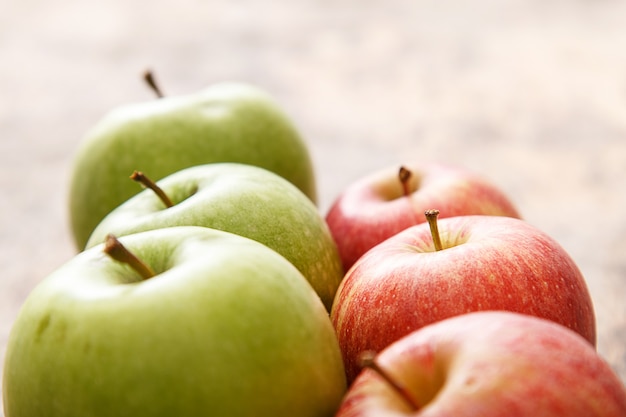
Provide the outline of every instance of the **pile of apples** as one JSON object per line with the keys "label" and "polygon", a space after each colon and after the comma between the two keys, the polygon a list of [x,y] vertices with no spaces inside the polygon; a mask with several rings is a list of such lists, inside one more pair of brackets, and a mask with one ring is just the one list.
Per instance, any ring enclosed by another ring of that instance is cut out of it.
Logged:
{"label": "pile of apples", "polygon": [[573,260],[554,239],[522,220],[508,198],[489,181],[462,168],[436,164],[408,164],[373,173],[344,190],[324,216],[316,205],[316,183],[309,151],[293,124],[270,95],[252,86],[236,83],[217,84],[190,96],[162,97],[149,73],[146,77],[160,97],[154,101],[123,106],[106,115],[87,135],[77,151],[71,177],[69,215],[78,253],[46,278],[29,294],[11,330],[4,363],[3,396],[5,417],[50,417],[365,416],[626,416],[626,388],[596,350],[595,315],[585,280]]}

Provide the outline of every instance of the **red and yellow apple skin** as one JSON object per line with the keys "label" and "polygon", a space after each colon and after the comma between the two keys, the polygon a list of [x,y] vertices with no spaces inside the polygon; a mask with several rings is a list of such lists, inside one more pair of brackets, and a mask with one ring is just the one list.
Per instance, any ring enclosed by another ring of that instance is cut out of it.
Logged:
{"label": "red and yellow apple skin", "polygon": [[605,361],[586,340],[576,333],[554,322],[522,314],[498,311],[472,313],[455,317],[427,326],[400,339],[378,354],[375,361],[396,383],[404,387],[419,408],[415,411],[405,399],[374,370],[366,369],[362,371],[344,398],[336,417],[350,417],[418,415],[422,417],[561,417],[621,417],[626,415],[626,391],[620,379]]}
{"label": "red and yellow apple skin", "polygon": [[396,383],[402,385],[420,409],[415,411],[404,398],[375,371],[367,369],[360,374],[344,398],[336,417],[350,417],[418,415],[422,417],[591,417],[622,417],[626,415],[626,390],[618,376],[588,342],[578,334],[554,322],[522,314],[498,311],[472,313],[451,318],[423,328],[400,339],[378,354],[375,361]]}
{"label": "red and yellow apple skin", "polygon": [[428,223],[414,226],[390,238],[369,251],[348,271],[336,294],[331,311],[331,318],[339,340],[349,382],[353,380],[359,370],[356,358],[365,350],[379,351],[409,333],[429,324],[454,316],[474,311],[489,310],[504,310],[528,314],[557,322],[579,333],[592,345],[596,342],[595,312],[589,292],[581,272],[566,251],[551,237],[522,220],[498,216],[462,216],[438,220],[438,226],[443,248],[436,252]]}
{"label": "red and yellow apple skin", "polygon": [[477,214],[507,216],[519,218],[519,213],[507,196],[494,185],[476,174],[461,168],[432,163],[420,165],[405,165],[412,174],[407,183],[409,196],[405,195],[404,187],[398,177],[399,167],[391,167],[378,171],[355,182],[344,191],[331,206],[326,216],[326,220],[338,247],[346,272],[357,259],[374,246],[397,233],[413,225],[425,222],[424,211],[435,208],[439,210],[441,218]]}

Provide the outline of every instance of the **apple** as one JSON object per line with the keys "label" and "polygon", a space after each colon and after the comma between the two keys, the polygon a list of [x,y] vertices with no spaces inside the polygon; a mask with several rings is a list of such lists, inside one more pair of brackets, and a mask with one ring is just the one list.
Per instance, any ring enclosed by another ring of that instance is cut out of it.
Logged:
{"label": "apple", "polygon": [[346,389],[344,372],[338,345],[327,311],[307,281],[291,263],[274,251],[255,241],[226,232],[191,226],[180,226],[149,231],[119,238],[109,237],[106,243],[81,252],[42,281],[27,298],[11,330],[6,353],[3,381],[4,417],[167,416],[188,417],[217,416],[333,416]]}
{"label": "apple", "polygon": [[562,246],[544,232],[522,220],[509,217],[476,215],[445,218],[437,221],[437,212],[428,210],[429,222],[410,227],[368,251],[347,273],[338,290],[331,309],[331,318],[339,339],[349,383],[353,380],[359,370],[357,358],[360,353],[367,350],[378,351],[411,332],[429,324],[454,316],[474,311],[489,310],[505,310],[537,316],[554,321],[579,333],[591,344],[596,345],[595,315],[593,305],[585,280],[576,264]]}
{"label": "apple", "polygon": [[422,214],[425,210],[435,207],[440,210],[442,218],[447,217],[478,214],[507,216],[519,218],[519,213],[504,193],[486,179],[464,168],[438,163],[422,163],[381,169],[356,181],[343,191],[331,206],[326,216],[326,220],[337,245],[346,272],[360,256],[380,242],[411,226],[424,222]]}
{"label": "apple", "polygon": [[552,321],[512,312],[489,311],[476,312],[447,319],[415,331],[395,342],[366,362],[367,368],[358,377],[345,396],[336,417],[382,417],[386,416],[461,417],[626,417],[626,389],[614,371],[587,341],[578,334]]}
{"label": "apple", "polygon": [[77,248],[82,250],[94,228],[110,211],[138,192],[137,187],[126,179],[133,170],[148,172],[155,181],[186,167],[215,162],[238,162],[263,167],[289,180],[305,193],[312,201],[316,202],[316,187],[311,157],[305,143],[288,117],[267,93],[253,86],[240,83],[218,83],[194,94],[166,97],[147,102],[129,104],[116,108],[106,115],[88,132],[79,145],[70,171],[69,200],[69,214],[72,233]]}
{"label": "apple", "polygon": [[263,168],[237,163],[214,163],[187,168],[170,175],[147,187],[154,190],[147,189],[134,196],[108,214],[96,228],[87,243],[87,248],[102,243],[108,233],[118,236],[159,228],[184,225],[209,227],[234,233],[256,240],[274,249],[294,264],[309,281],[319,295],[329,311],[336,291],[344,273],[335,243],[322,216],[316,206],[294,185],[282,177]]}

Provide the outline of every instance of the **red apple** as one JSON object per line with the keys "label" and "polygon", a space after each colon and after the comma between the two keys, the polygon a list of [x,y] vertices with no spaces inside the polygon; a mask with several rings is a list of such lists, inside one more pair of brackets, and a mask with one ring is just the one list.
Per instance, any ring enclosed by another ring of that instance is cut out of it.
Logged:
{"label": "red apple", "polygon": [[626,390],[618,376],[588,342],[578,334],[554,322],[516,313],[491,311],[472,313],[451,318],[420,329],[400,339],[375,356],[368,369],[363,370],[348,391],[336,416],[349,417],[418,415],[424,417],[615,417],[626,417]]}
{"label": "red apple", "polygon": [[[572,259],[556,241],[535,227],[519,219],[496,216],[464,216],[442,219],[437,224],[435,215],[433,225],[439,228],[432,233],[427,223],[410,227],[368,251],[347,273],[336,294],[331,311],[331,318],[340,343],[349,381],[353,380],[360,369],[357,362],[358,355],[365,350],[379,351],[405,335],[426,325],[457,315],[479,310],[505,310],[533,315],[557,322],[579,333],[594,346],[596,339],[595,316],[591,298],[582,274]],[[436,240],[440,240],[442,250],[436,250]]]}
{"label": "red apple", "polygon": [[439,209],[442,218],[463,215],[473,215],[478,214],[507,216],[519,218],[519,214],[507,197],[497,187],[478,175],[461,168],[432,163],[420,165],[407,165],[401,168],[391,167],[374,173],[359,180],[347,188],[332,205],[325,219],[338,246],[345,272],[362,255],[377,244],[397,233],[413,225],[424,222],[422,214],[425,210],[435,207]]}

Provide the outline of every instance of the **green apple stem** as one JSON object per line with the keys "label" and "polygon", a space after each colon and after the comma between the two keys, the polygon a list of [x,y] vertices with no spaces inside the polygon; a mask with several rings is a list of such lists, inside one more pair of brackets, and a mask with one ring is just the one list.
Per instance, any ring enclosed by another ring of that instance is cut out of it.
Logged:
{"label": "green apple stem", "polygon": [[360,356],[360,363],[362,368],[368,368],[374,371],[386,381],[394,390],[398,392],[409,405],[415,410],[421,409],[418,403],[404,386],[390,376],[376,361],[376,352],[370,351],[365,351]]}
{"label": "green apple stem", "polygon": [[401,166],[398,173],[398,177],[403,189],[403,193],[406,197],[410,196],[411,192],[410,188],[409,181],[412,175],[412,172],[408,169],[403,166]]}
{"label": "green apple stem", "polygon": [[130,178],[155,192],[155,193],[168,209],[174,205],[171,200],[167,195],[156,183],[146,176],[143,172],[139,171],[134,171]]}
{"label": "green apple stem", "polygon": [[109,233],[105,240],[104,252],[113,259],[119,262],[127,264],[142,276],[144,280],[154,277],[156,274],[151,268],[138,258],[131,252],[113,235]]}
{"label": "green apple stem", "polygon": [[425,215],[428,222],[436,251],[439,251],[443,249],[438,229],[437,218],[439,214],[439,210],[434,209],[430,209],[425,211]]}
{"label": "green apple stem", "polygon": [[164,96],[163,92],[162,91],[156,82],[153,72],[150,70],[146,70],[143,75],[143,77],[145,81],[148,85],[154,92],[158,98],[163,98]]}

